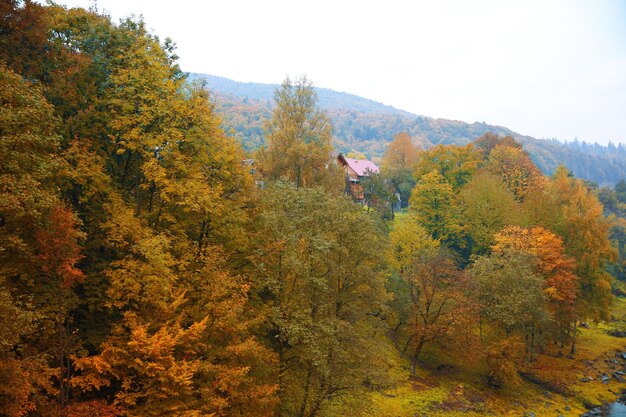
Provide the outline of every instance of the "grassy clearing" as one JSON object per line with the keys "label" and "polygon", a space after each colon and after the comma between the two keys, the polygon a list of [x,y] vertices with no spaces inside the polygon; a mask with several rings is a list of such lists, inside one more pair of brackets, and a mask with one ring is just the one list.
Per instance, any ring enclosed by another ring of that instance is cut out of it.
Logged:
{"label": "grassy clearing", "polygon": [[[480,363],[464,364],[447,362],[443,352],[429,352],[426,366],[433,369],[420,369],[416,379],[402,384],[397,388],[383,393],[370,393],[358,398],[335,403],[327,412],[328,416],[430,417],[483,416],[523,416],[525,412],[531,412],[538,416],[578,416],[585,411],[587,405],[614,401],[622,389],[626,389],[626,383],[619,382],[611,376],[626,365],[626,361],[615,355],[626,350],[626,339],[607,335],[608,330],[626,326],[626,299],[617,299],[613,308],[614,322],[580,329],[578,351],[573,360],[559,354],[556,349],[540,354],[530,370],[535,382],[524,380],[518,385],[495,389],[485,384],[485,366]],[[453,365],[445,370],[435,368],[443,362]],[[602,374],[606,374],[609,379],[605,384],[601,379]],[[584,377],[593,379],[588,382],[581,382]]]}

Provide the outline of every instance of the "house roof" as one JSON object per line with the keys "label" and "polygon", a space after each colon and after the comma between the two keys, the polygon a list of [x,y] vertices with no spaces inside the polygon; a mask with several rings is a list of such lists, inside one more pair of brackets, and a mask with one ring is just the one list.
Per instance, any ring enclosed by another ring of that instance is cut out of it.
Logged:
{"label": "house roof", "polygon": [[345,161],[349,166],[351,168],[355,171],[358,176],[367,176],[367,172],[368,170],[376,173],[380,172],[378,166],[372,162],[368,160],[362,160],[344,157]]}

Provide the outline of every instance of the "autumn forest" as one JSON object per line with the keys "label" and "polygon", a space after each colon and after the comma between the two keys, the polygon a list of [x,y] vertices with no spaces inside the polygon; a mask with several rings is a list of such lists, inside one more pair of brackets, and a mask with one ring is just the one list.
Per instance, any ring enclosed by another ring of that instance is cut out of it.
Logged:
{"label": "autumn forest", "polygon": [[394,136],[385,150],[379,172],[369,172],[362,180],[363,200],[355,202],[332,144],[334,126],[320,108],[311,82],[305,77],[287,80],[276,90],[274,107],[263,128],[264,146],[248,151],[225,132],[209,92],[179,68],[173,41],[158,39],[138,17],[116,23],[96,11],[12,0],[0,0],[0,417],[222,416],[330,417],[337,416],[578,415],[592,405],[615,401],[625,379],[596,377],[617,372],[626,343],[626,304],[626,182],[603,188],[576,178],[563,166],[547,177],[514,138],[488,132],[467,145],[438,145],[424,149],[406,132]]}

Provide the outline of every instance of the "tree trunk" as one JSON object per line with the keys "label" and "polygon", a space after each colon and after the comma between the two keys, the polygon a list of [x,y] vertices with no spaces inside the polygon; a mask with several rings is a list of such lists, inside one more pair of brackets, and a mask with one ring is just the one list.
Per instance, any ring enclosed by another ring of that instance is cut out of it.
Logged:
{"label": "tree trunk", "polygon": [[66,369],[65,365],[66,353],[65,328],[63,321],[64,316],[63,297],[60,289],[57,294],[57,303],[58,309],[56,321],[56,325],[58,334],[59,347],[58,345],[59,355],[58,359],[59,363],[59,393],[58,397],[59,413],[61,416],[65,416],[66,398],[67,398],[66,393],[67,384],[66,377]]}
{"label": "tree trunk", "polygon": [[301,167],[296,165],[295,180],[296,189],[299,189],[301,186]]}
{"label": "tree trunk", "polygon": [[572,342],[570,352],[571,353],[567,356],[570,358],[574,358],[576,351],[577,328],[577,323],[576,319],[573,323],[573,329]]}
{"label": "tree trunk", "polygon": [[413,354],[411,369],[411,376],[415,376],[418,361],[425,342],[424,337],[425,336],[421,336],[417,344]]}
{"label": "tree trunk", "polygon": [[524,362],[526,365],[529,361],[529,355],[530,357],[529,348],[529,333],[525,325],[524,327],[524,345],[525,349]]}
{"label": "tree trunk", "polygon": [[286,372],[285,355],[285,350],[283,344],[279,342],[278,355],[279,368],[278,371],[278,408],[277,417],[288,417],[284,409],[285,391],[285,386],[284,377]]}
{"label": "tree trunk", "polygon": [[313,367],[309,366],[307,371],[307,375],[305,381],[303,397],[298,415],[298,417],[304,417],[306,409],[307,404],[309,400],[309,396],[311,380],[312,368]]}
{"label": "tree trunk", "polygon": [[535,358],[535,327],[534,322],[531,327],[531,331],[530,348],[530,353],[529,362],[533,362]]}
{"label": "tree trunk", "polygon": [[327,393],[327,385],[323,381],[320,387],[320,394],[316,399],[307,417],[316,417],[320,410],[324,399]]}
{"label": "tree trunk", "polygon": [[59,339],[59,394],[58,399],[59,407],[61,411],[65,408],[65,349],[64,332],[62,323],[60,321],[60,317],[57,320],[57,327]]}

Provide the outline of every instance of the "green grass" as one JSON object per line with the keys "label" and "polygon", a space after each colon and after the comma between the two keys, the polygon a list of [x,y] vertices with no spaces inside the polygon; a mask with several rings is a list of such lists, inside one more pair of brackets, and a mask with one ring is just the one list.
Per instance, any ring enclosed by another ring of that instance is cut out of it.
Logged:
{"label": "green grass", "polygon": [[[420,369],[415,380],[407,380],[395,389],[383,393],[377,392],[366,393],[348,400],[337,401],[326,409],[325,416],[417,417],[464,416],[472,417],[487,416],[522,416],[525,411],[533,412],[537,416],[578,416],[586,410],[585,404],[597,404],[614,401],[621,390],[626,388],[626,383],[620,383],[612,378],[604,385],[597,375],[605,373],[610,376],[622,367],[623,361],[616,364],[611,362],[617,352],[626,351],[626,339],[609,336],[606,330],[626,325],[626,299],[617,299],[612,310],[616,321],[581,330],[578,339],[578,350],[575,359],[559,356],[556,350],[539,355],[530,372],[548,384],[543,386],[525,381],[518,385],[497,389],[487,386],[485,379],[485,366],[481,363],[464,364],[455,363],[442,352],[432,351],[426,355],[426,359],[433,369]],[[442,362],[454,364],[452,370],[443,372],[435,370],[435,365]],[[549,391],[546,386],[562,386],[568,393],[564,395]],[[580,382],[583,376],[590,376],[594,379],[589,382]]]}

